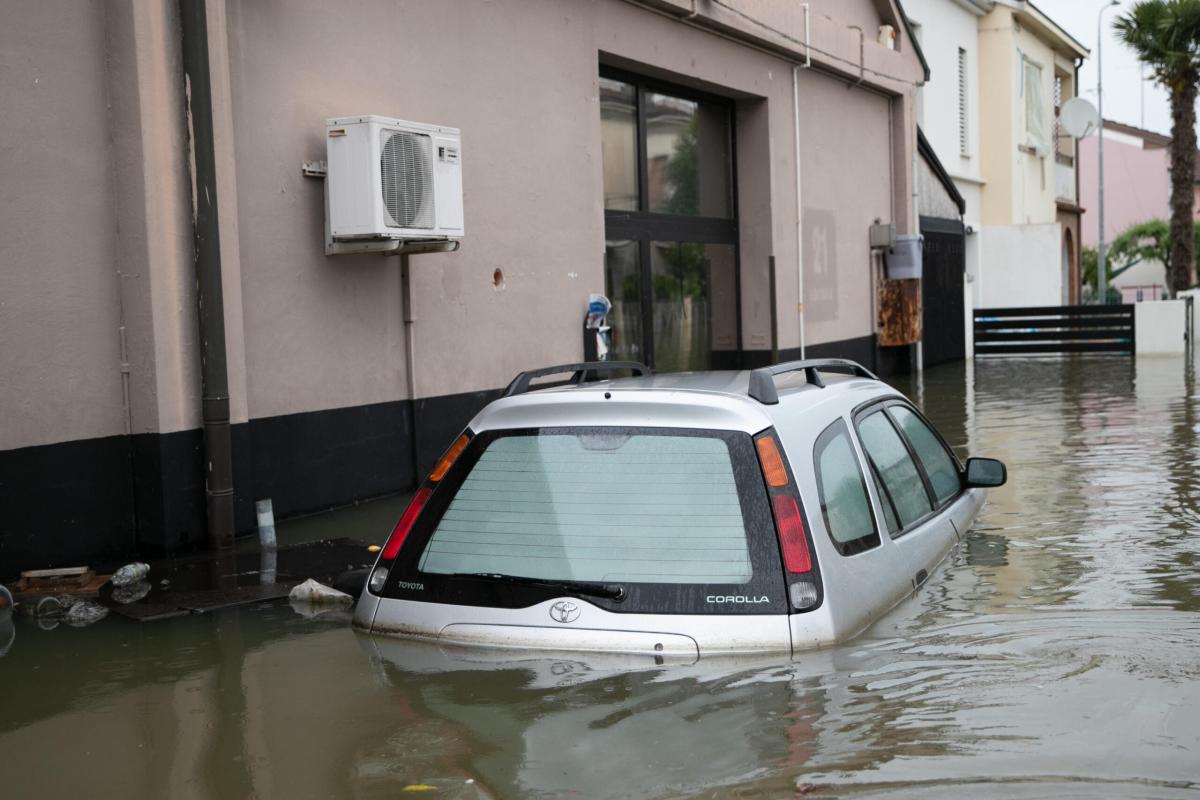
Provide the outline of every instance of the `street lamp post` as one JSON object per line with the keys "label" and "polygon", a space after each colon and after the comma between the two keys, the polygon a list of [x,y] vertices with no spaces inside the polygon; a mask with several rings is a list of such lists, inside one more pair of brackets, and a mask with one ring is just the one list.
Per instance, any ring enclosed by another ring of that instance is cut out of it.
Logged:
{"label": "street lamp post", "polygon": [[1119,4],[1119,0],[1111,0],[1099,9],[1097,27],[1098,32],[1096,48],[1097,58],[1097,93],[1099,124],[1098,131],[1098,221],[1099,225],[1097,299],[1098,304],[1107,304],[1107,275],[1104,210],[1104,168],[1103,147],[1104,125],[1102,79],[1102,45],[1103,37],[1102,18],[1105,11]]}

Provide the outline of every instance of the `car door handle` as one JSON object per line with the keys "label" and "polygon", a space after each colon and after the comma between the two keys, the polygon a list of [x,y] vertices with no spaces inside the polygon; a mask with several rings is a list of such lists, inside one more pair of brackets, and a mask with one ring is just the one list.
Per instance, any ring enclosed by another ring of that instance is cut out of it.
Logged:
{"label": "car door handle", "polygon": [[921,569],[916,574],[913,580],[913,588],[918,588],[927,580],[928,574],[925,569]]}

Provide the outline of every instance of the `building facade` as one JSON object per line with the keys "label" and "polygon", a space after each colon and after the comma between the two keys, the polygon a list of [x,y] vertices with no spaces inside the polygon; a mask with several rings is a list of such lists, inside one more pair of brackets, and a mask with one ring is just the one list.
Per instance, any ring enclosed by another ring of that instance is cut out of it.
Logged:
{"label": "building facade", "polygon": [[973,276],[979,273],[979,231],[982,225],[981,208],[983,181],[980,154],[980,101],[979,20],[995,5],[991,0],[907,0],[904,5],[930,66],[931,78],[918,92],[918,118],[921,129],[939,160],[952,179],[965,204],[961,219],[967,231],[963,249],[967,276]]}
{"label": "building facade", "polygon": [[990,11],[979,19],[980,95],[995,100],[980,107],[981,220],[977,272],[972,276],[976,307],[1041,306],[1077,303],[1079,299],[1079,241],[1081,208],[1078,204],[1073,139],[1062,134],[1057,123],[1058,109],[1076,94],[1076,69],[1089,52],[1034,5],[1024,0],[996,0]]}
{"label": "building facade", "polygon": [[[1154,220],[1170,221],[1169,136],[1105,119],[1103,130],[1106,192],[1105,197],[1105,239],[1109,244],[1130,226]],[[1080,187],[1081,203],[1090,210],[1083,218],[1082,242],[1084,247],[1097,248],[1099,240],[1099,168],[1098,164],[1099,136],[1092,136],[1079,141]],[[1120,290],[1124,301],[1132,302],[1160,297],[1169,285],[1165,264],[1157,260],[1141,262],[1110,279],[1110,285]]]}
{"label": "building facade", "polygon": [[[216,199],[220,261],[237,529],[253,528],[253,500],[270,496],[280,518],[411,488],[472,415],[520,370],[581,359],[583,315],[591,292],[612,296],[615,348],[665,369],[758,364],[790,356],[845,355],[875,365],[879,261],[869,248],[868,228],[878,220],[914,232],[915,91],[928,73],[898,5],[888,0],[817,0],[803,5],[737,0],[515,0],[505,3],[361,1],[350,4],[208,0],[206,12]],[[5,3],[0,104],[0,143],[9,189],[0,205],[0,375],[0,577],[21,569],[193,547],[205,541],[205,481],[192,209],[194,202],[178,3],[173,0],[109,0],[95,3]],[[323,182],[301,166],[325,157],[324,119],[374,114],[461,128],[466,234],[459,252],[410,256],[405,277],[396,256],[325,256]]]}

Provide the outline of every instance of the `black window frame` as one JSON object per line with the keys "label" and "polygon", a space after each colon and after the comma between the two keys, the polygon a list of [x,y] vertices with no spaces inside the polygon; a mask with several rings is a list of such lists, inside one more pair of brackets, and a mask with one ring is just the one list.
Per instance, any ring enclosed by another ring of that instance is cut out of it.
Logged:
{"label": "black window frame", "polygon": [[[622,600],[580,595],[582,599],[609,612],[638,614],[751,615],[789,614],[790,607],[770,500],[761,477],[755,445],[750,433],[723,430],[626,426],[548,426],[542,427],[486,430],[475,434],[444,478],[438,483],[391,568],[381,594],[382,598],[492,608],[523,609],[557,597],[573,596],[570,591],[542,586],[510,584],[490,579],[419,571],[419,562],[446,509],[489,444],[500,437],[590,433],[611,433],[672,436],[699,436],[723,440],[729,448],[743,518],[751,567],[751,580],[745,584],[619,583],[627,592]],[[709,595],[767,597],[767,603],[708,603]]]}
{"label": "black window frame", "polygon": [[[877,550],[882,544],[879,520],[871,503],[861,456],[857,450],[861,445],[856,436],[857,431],[852,432],[851,428],[842,417],[838,417],[821,431],[814,442],[812,456],[813,472],[818,492],[818,500],[827,537],[839,554],[845,558]],[[820,465],[820,456],[831,440],[840,433],[844,434],[854,457],[859,479],[868,507],[872,524],[872,533],[847,542],[840,542],[833,535],[829,524],[824,487]]]}
{"label": "black window frame", "polygon": [[[601,64],[599,68],[599,78],[619,81],[633,86],[636,100],[637,210],[605,209],[605,241],[635,241],[638,246],[642,328],[641,361],[655,368],[653,332],[653,280],[651,272],[651,244],[656,241],[696,244],[720,244],[734,246],[736,353],[740,364],[743,347],[741,303],[742,299],[737,180],[736,102],[732,99]],[[649,211],[649,174],[647,148],[646,93],[661,93],[687,100],[724,106],[728,112],[729,123],[728,138],[729,145],[728,174],[730,217],[708,217],[692,215],[679,215]]]}
{"label": "black window frame", "polygon": [[[964,468],[962,462],[937,429],[912,403],[901,397],[888,397],[863,403],[854,410],[853,418],[855,435],[882,492],[879,498],[881,515],[885,512],[884,503],[891,504],[892,512],[899,522],[899,516],[878,468],[863,441],[859,427],[862,420],[876,412],[883,412],[886,419],[896,432],[915,466],[922,481],[931,510],[909,524],[890,534],[892,539],[898,539],[927,523],[959,499],[967,489],[963,478]],[[911,412],[924,423],[951,458],[957,470],[960,481],[959,491],[939,503],[929,477],[923,464],[900,424],[887,409],[899,406]],[[886,521],[883,527],[887,529]]]}

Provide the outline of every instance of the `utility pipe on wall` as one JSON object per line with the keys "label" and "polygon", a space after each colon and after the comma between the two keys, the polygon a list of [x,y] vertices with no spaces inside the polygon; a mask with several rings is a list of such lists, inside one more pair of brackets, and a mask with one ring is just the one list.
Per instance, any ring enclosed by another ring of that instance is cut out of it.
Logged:
{"label": "utility pipe on wall", "polygon": [[412,466],[414,486],[419,486],[422,477],[420,472],[419,451],[417,444],[417,402],[415,376],[415,344],[414,337],[416,317],[413,304],[409,256],[403,253],[400,257],[401,269],[401,301],[404,326],[405,348],[405,374],[407,391],[410,402],[410,439],[412,447]]}
{"label": "utility pipe on wall", "polygon": [[795,171],[796,228],[797,307],[799,328],[800,358],[804,359],[806,346],[804,316],[805,311],[804,300],[804,270],[802,216],[802,188],[799,89],[799,72],[808,65],[795,65],[793,69],[794,151]]}
{"label": "utility pipe on wall", "polygon": [[230,415],[224,320],[209,54],[205,0],[179,0],[184,78],[185,118],[188,132],[192,193],[194,257],[197,291],[203,430],[203,463],[205,482],[208,543],[213,549],[232,546],[234,526]]}

